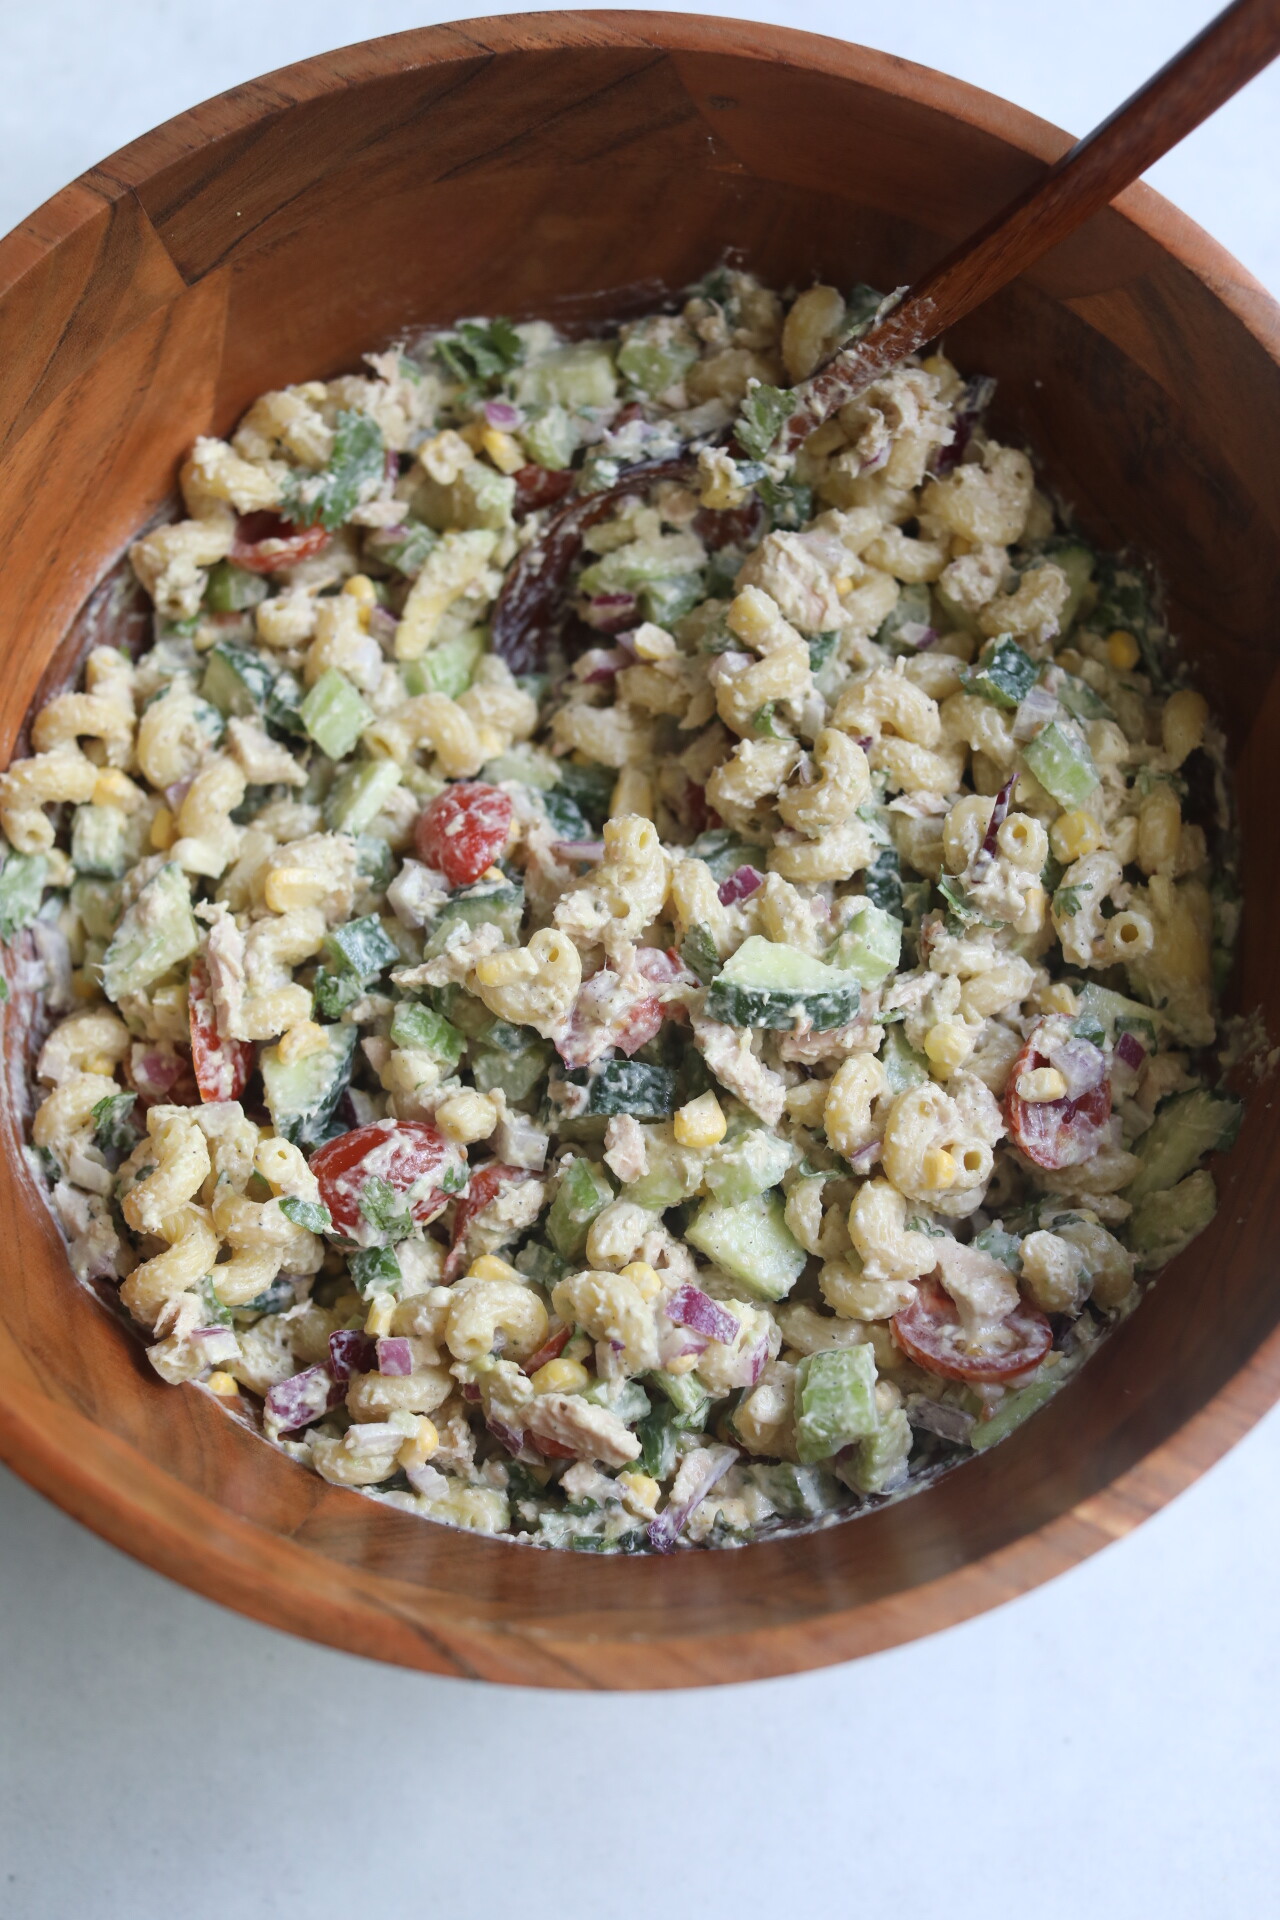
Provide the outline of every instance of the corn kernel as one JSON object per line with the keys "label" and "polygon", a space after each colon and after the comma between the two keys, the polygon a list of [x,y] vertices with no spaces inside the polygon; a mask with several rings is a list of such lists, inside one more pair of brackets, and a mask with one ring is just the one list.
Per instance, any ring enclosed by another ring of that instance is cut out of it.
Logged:
{"label": "corn kernel", "polygon": [[342,592],[357,602],[361,626],[367,630],[372,612],[377,603],[377,593],[372,581],[367,575],[357,574],[348,578],[342,587]]}
{"label": "corn kernel", "polygon": [[128,776],[119,769],[109,768],[101,771],[96,778],[93,793],[93,804],[100,806],[113,806],[127,812],[133,812],[142,803],[144,796],[142,792]]}
{"label": "corn kernel", "polygon": [[485,1254],[476,1258],[469,1268],[467,1278],[485,1281],[513,1281],[523,1284],[525,1277],[512,1265],[498,1256],[491,1254]]}
{"label": "corn kernel", "polygon": [[854,581],[852,575],[844,575],[835,579],[833,583],[836,594],[842,597],[852,591]]}
{"label": "corn kernel", "polygon": [[297,1023],[286,1031],[279,1041],[277,1050],[282,1061],[289,1064],[328,1047],[323,1028],[309,1019]]}
{"label": "corn kernel", "polygon": [[630,643],[639,659],[648,662],[653,662],[674,657],[677,651],[675,640],[669,632],[652,622],[644,622],[632,635]]}
{"label": "corn kernel", "polygon": [[110,1078],[114,1075],[116,1062],[110,1054],[101,1053],[91,1057],[85,1062],[84,1071]]}
{"label": "corn kernel", "polygon": [[1018,1078],[1016,1089],[1019,1098],[1030,1103],[1052,1102],[1065,1098],[1067,1091],[1067,1083],[1060,1071],[1052,1067],[1026,1069]]}
{"label": "corn kernel", "polygon": [[677,1144],[684,1147],[705,1149],[716,1145],[725,1137],[727,1122],[714,1091],[708,1090],[677,1110],[674,1116],[674,1136]]}
{"label": "corn kernel", "polygon": [[1048,1014],[1059,1014],[1073,1018],[1079,1010],[1077,998],[1073,990],[1064,982],[1056,982],[1044,989],[1040,996],[1041,1009]]}
{"label": "corn kernel", "polygon": [[923,1155],[921,1168],[923,1181],[932,1191],[943,1192],[955,1185],[958,1171],[954,1156],[944,1148],[929,1147]]}
{"label": "corn kernel", "polygon": [[649,1262],[638,1261],[627,1264],[621,1271],[621,1277],[630,1280],[647,1300],[654,1299],[661,1290],[662,1280],[655,1268]]}
{"label": "corn kernel", "polygon": [[643,1473],[627,1471],[617,1475],[618,1483],[623,1492],[624,1503],[634,1512],[643,1517],[654,1514],[662,1491],[657,1480]]}
{"label": "corn kernel", "polygon": [[[484,434],[488,430],[486,420],[478,419],[468,423],[458,430],[456,437],[460,438],[468,448],[475,452],[479,451],[482,444]],[[442,434],[436,439],[444,439]],[[451,478],[456,477],[456,472]]]}
{"label": "corn kernel", "polygon": [[427,1416],[419,1416],[414,1434],[407,1437],[397,1455],[398,1465],[406,1469],[424,1464],[435,1454],[439,1446],[439,1433],[434,1423]]}
{"label": "corn kernel", "polygon": [[498,1114],[495,1105],[485,1094],[473,1089],[465,1088],[438,1104],[434,1116],[436,1124],[454,1142],[465,1146],[488,1138],[497,1126]]}
{"label": "corn kernel", "polygon": [[637,814],[651,819],[653,808],[652,786],[647,775],[639,767],[629,766],[622,769],[614,786],[610,804],[610,818],[616,818],[631,814]]}
{"label": "corn kernel", "polygon": [[163,806],[158,809],[152,823],[150,833],[150,843],[156,850],[165,851],[172,845],[175,835],[175,823],[173,814],[168,807]]}
{"label": "corn kernel", "polygon": [[1108,660],[1112,668],[1121,672],[1128,672],[1136,667],[1140,658],[1140,649],[1134,636],[1126,630],[1116,629],[1109,634],[1106,641],[1106,649]]}
{"label": "corn kernel", "polygon": [[1190,689],[1181,689],[1171,695],[1164,705],[1161,722],[1162,744],[1176,767],[1180,766],[1190,753],[1202,744],[1209,715],[1208,704],[1200,694]]}
{"label": "corn kernel", "polygon": [[283,913],[295,908],[319,905],[325,900],[329,885],[325,877],[311,869],[282,867],[273,869],[268,873],[264,888],[265,903],[272,912]]}
{"label": "corn kernel", "polygon": [[1085,809],[1074,809],[1061,815],[1050,830],[1050,841],[1056,857],[1067,865],[1096,851],[1102,846],[1104,836],[1094,816]]}
{"label": "corn kernel", "polygon": [[960,1067],[972,1051],[975,1037],[964,1024],[953,1021],[939,1021],[932,1026],[925,1038],[924,1049],[928,1059],[946,1075]]}
{"label": "corn kernel", "polygon": [[560,1357],[547,1362],[531,1376],[531,1383],[537,1393],[580,1393],[589,1385],[591,1377],[586,1368],[576,1361]]}
{"label": "corn kernel", "polygon": [[239,1384],[231,1374],[222,1370],[215,1370],[209,1376],[207,1383],[209,1390],[221,1397],[236,1397],[239,1393]]}
{"label": "corn kernel", "polygon": [[489,426],[480,436],[480,450],[484,452],[502,474],[511,475],[527,464],[527,457],[519,441],[510,433]]}
{"label": "corn kernel", "polygon": [[665,1371],[672,1376],[681,1376],[695,1370],[701,1355],[694,1353],[686,1353],[675,1358],[666,1364]]}
{"label": "corn kernel", "polygon": [[382,1293],[373,1295],[365,1321],[364,1332],[372,1338],[385,1338],[391,1333],[396,1303],[393,1295]]}

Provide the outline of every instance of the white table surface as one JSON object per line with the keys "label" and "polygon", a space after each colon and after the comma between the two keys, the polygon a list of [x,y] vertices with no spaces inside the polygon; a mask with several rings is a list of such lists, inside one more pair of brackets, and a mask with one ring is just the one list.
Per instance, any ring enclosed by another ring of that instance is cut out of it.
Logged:
{"label": "white table surface", "polygon": [[[0,1913],[5,1920],[287,1920],[324,1912],[413,1920],[519,1910],[522,1920],[631,1920],[648,1911],[835,1920],[871,1910],[975,1920],[1013,1911],[1023,1920],[1176,1920],[1279,1912],[1280,1664],[1275,1486],[1280,1476],[1280,1415],[1273,1414],[1225,1461],[1138,1533],[1023,1601],[930,1640],[836,1670],[748,1687],[672,1695],[582,1698],[407,1675],[297,1642],[194,1598],[102,1544],[9,1476],[0,1475]],[[184,0],[3,0],[0,105],[0,232],[111,149],[199,99],[286,62],[365,36],[450,17],[451,10],[384,0],[220,0],[213,7]],[[1211,0],[1071,0],[1069,7],[1008,0],[754,7],[743,1],[722,11],[843,34],[960,75],[1082,132],[1196,29]],[[1251,87],[1156,169],[1152,179],[1274,288],[1280,287],[1280,73]]]}

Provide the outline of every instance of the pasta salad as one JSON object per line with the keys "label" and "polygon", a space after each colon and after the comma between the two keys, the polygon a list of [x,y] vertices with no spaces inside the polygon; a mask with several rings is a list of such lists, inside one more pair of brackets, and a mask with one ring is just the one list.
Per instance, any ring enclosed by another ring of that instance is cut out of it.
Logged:
{"label": "pasta salad", "polygon": [[186,515],[139,538],[130,563],[154,610],[145,646],[94,646],[81,681],[33,715],[30,752],[0,776],[0,929],[14,965],[41,964],[47,1025],[28,1149],[68,1241],[72,1268],[135,1321],[162,1381],[202,1384],[321,1477],[447,1523],[588,1552],[727,1545],[872,1505],[999,1441],[1051,1396],[1216,1210],[1206,1156],[1232,1141],[1240,1109],[1211,1070],[1236,915],[1221,738],[1200,695],[1180,680],[1143,574],[1086,542],[1038,484],[1031,458],[987,428],[993,381],[964,378],[942,352],[901,364],[819,420],[802,414],[806,380],[885,309],[878,293],[816,286],[788,299],[727,268],[668,310],[570,341],[546,323],[478,319],[368,357],[366,372],[265,393],[227,439],[198,438],[179,476]]}

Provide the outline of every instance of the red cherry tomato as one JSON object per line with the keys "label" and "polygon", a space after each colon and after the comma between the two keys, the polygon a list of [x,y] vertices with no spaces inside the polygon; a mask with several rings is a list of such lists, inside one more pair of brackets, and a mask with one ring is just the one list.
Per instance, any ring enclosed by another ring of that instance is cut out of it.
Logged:
{"label": "red cherry tomato", "polygon": [[451,1248],[444,1266],[444,1281],[449,1284],[457,1275],[466,1260],[466,1237],[471,1224],[479,1213],[493,1201],[505,1186],[521,1182],[530,1177],[530,1171],[493,1161],[472,1173],[467,1193],[455,1210]]}
{"label": "red cherry tomato", "polygon": [[240,516],[230,558],[237,565],[250,572],[265,574],[286,570],[324,550],[331,541],[332,534],[320,524],[300,528],[271,511],[260,511]]}
{"label": "red cherry tomato", "polygon": [[1078,1097],[1046,1102],[1025,1101],[1016,1092],[1019,1077],[1024,1071],[1050,1065],[1048,1058],[1037,1050],[1034,1033],[1013,1064],[1004,1105],[1005,1121],[1014,1143],[1031,1162],[1048,1170],[1056,1170],[1083,1163],[1097,1152],[1110,1119],[1112,1095],[1109,1077]]}
{"label": "red cherry tomato", "polygon": [[441,871],[453,887],[471,884],[496,860],[505,845],[513,813],[509,796],[500,789],[478,782],[458,782],[448,787],[429,804],[417,820],[415,837],[418,854],[428,865]]}
{"label": "red cherry tomato", "polygon": [[988,1344],[979,1350],[967,1346],[956,1303],[937,1280],[930,1277],[921,1282],[914,1301],[895,1316],[892,1323],[896,1341],[910,1359],[927,1371],[948,1379],[990,1383],[1004,1381],[1037,1365],[1052,1344],[1052,1331],[1045,1315],[1023,1301],[992,1333]]}
{"label": "red cherry tomato", "polygon": [[[357,1238],[363,1221],[358,1204],[366,1181],[375,1175],[386,1181],[397,1194],[413,1193],[409,1211],[421,1226],[438,1216],[468,1177],[466,1163],[458,1149],[434,1126],[424,1122],[388,1120],[356,1128],[320,1146],[309,1159],[336,1232],[348,1238]],[[440,1184],[451,1174],[450,1186]]]}
{"label": "red cherry tomato", "polygon": [[252,1042],[220,1038],[207,967],[202,959],[192,962],[188,983],[189,1020],[193,1066],[202,1102],[209,1102],[239,1099],[247,1085],[254,1067],[255,1049]]}
{"label": "red cherry tomato", "polygon": [[516,518],[521,519],[541,508],[558,503],[572,491],[576,480],[574,470],[553,471],[532,463],[515,472],[516,491],[513,511]]}

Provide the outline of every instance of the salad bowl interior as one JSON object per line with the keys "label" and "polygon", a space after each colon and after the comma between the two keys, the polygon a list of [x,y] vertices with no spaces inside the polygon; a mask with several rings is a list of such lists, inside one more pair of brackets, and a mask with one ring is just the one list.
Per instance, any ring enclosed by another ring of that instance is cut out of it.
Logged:
{"label": "salad bowl interior", "polygon": [[[905,284],[1064,150],[1066,135],[975,89],[863,49],[775,28],[659,13],[561,13],[468,22],[364,43],[235,90],[156,131],[71,185],[0,246],[0,511],[7,534],[0,578],[0,731],[5,759],[25,747],[28,715],[103,634],[94,588],[172,495],[178,461],[198,433],[224,434],[260,391],[352,369],[368,347],[472,313],[549,318],[570,329],[649,308],[731,255],[771,284]],[[209,1596],[277,1626],[406,1667],[527,1684],[646,1688],[742,1680],[844,1660],[950,1624],[1050,1577],[1139,1523],[1227,1448],[1280,1393],[1280,1290],[1269,1251],[1280,1216],[1280,1145],[1258,1090],[1233,1153],[1218,1165],[1219,1215],[1068,1388],[1008,1441],[917,1493],[842,1524],[720,1552],[617,1558],[547,1553],[426,1523],[309,1476],[198,1388],[175,1394],[155,1379],[131,1333],[76,1281],[21,1144],[30,1102],[29,1002],[19,989],[3,1012],[7,1097],[0,1164],[7,1255],[0,1265],[0,1451],[17,1472],[117,1545]],[[1280,314],[1240,267],[1157,196],[1138,187],[948,338],[957,365],[998,378],[994,430],[1037,451],[1046,483],[1075,505],[1086,534],[1151,559],[1164,582],[1170,624],[1228,732],[1239,814],[1245,918],[1234,1005],[1280,1030],[1280,962],[1272,935],[1280,850],[1268,819],[1280,724],[1271,624],[1280,499]]]}

